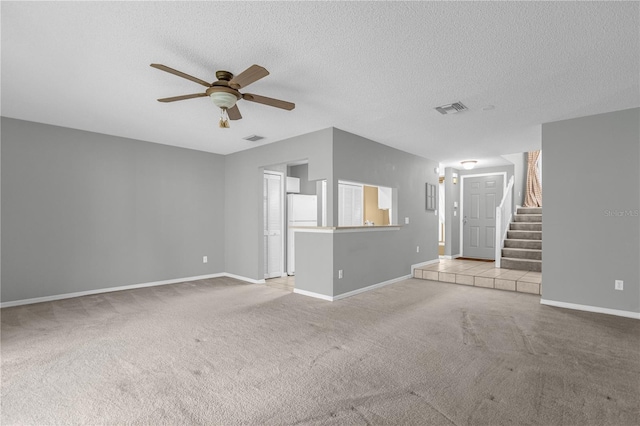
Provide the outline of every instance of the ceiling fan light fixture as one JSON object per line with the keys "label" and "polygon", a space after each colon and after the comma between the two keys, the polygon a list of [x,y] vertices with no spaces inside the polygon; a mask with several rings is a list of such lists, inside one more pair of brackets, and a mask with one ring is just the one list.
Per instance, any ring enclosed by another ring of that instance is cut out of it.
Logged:
{"label": "ceiling fan light fixture", "polygon": [[209,96],[213,102],[220,110],[219,128],[230,128],[229,120],[241,120],[242,116],[236,104],[241,99],[282,109],[291,110],[295,108],[295,104],[277,99],[257,95],[240,93],[237,89],[244,88],[270,74],[266,69],[258,65],[254,64],[238,75],[234,76],[231,72],[220,70],[216,72],[217,81],[210,83],[164,65],[152,63],[152,67],[197,83],[207,88],[205,92],[158,99],[159,102],[172,102]]}
{"label": "ceiling fan light fixture", "polygon": [[466,170],[470,170],[474,168],[477,163],[477,160],[466,160],[461,162],[462,167]]}
{"label": "ceiling fan light fixture", "polygon": [[236,103],[238,99],[234,94],[222,91],[214,91],[209,95],[212,100],[217,107],[221,108],[225,108],[227,109],[233,107]]}

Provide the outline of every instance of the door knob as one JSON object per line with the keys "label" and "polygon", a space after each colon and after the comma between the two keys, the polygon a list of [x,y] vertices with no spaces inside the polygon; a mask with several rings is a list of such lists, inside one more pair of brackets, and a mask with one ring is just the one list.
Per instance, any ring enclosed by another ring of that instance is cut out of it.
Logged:
{"label": "door knob", "polygon": [[463,224],[466,224],[467,222],[467,217],[465,216],[463,220]]}

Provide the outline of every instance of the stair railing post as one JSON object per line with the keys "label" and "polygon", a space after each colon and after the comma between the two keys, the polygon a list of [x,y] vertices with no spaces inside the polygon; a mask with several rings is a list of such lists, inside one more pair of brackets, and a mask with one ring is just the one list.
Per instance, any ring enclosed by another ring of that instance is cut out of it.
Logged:
{"label": "stair railing post", "polygon": [[495,245],[495,267],[500,268],[501,258],[502,234],[502,226],[501,222],[502,216],[501,208],[499,205],[496,209],[496,231],[495,236],[496,240]]}
{"label": "stair railing post", "polygon": [[502,247],[513,213],[511,204],[513,200],[512,194],[513,194],[514,177],[512,175],[509,180],[501,201],[498,207],[496,207],[496,228],[495,259],[495,266],[500,269],[501,263]]}

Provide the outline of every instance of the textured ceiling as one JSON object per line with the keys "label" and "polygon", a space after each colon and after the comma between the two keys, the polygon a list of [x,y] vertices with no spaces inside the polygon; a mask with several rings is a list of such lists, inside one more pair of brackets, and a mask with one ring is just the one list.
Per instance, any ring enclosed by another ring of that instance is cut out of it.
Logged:
{"label": "textured ceiling", "polygon": [[[640,2],[579,2],[189,2],[2,2],[2,111],[5,116],[224,154],[333,126],[406,151],[444,162],[495,156],[540,148],[541,123],[640,106],[639,27]],[[256,62],[272,73],[243,91],[295,102],[297,108],[290,112],[244,101],[238,102],[244,119],[232,122],[230,130],[217,128],[219,113],[207,97],[166,104],[156,102],[157,98],[200,92],[204,87],[148,66],[158,62],[211,82],[218,68],[238,73]],[[461,100],[471,110],[454,115],[440,115],[433,107]],[[254,144],[240,138],[256,133],[267,139]],[[485,105],[495,105],[491,111],[482,110]]]}

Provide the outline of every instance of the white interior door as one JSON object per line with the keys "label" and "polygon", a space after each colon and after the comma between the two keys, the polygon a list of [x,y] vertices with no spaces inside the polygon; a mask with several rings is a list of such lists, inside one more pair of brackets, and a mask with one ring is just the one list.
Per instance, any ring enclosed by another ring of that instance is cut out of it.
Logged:
{"label": "white interior door", "polygon": [[271,278],[283,276],[283,191],[282,187],[283,181],[283,175],[275,172],[265,172],[263,182],[263,191],[264,199],[263,203],[264,215],[264,274],[265,278]]}
{"label": "white interior door", "polygon": [[463,256],[467,257],[485,259],[495,259],[496,223],[496,208],[502,200],[504,180],[503,175],[484,175],[482,176],[470,176],[464,178],[463,199]]}

